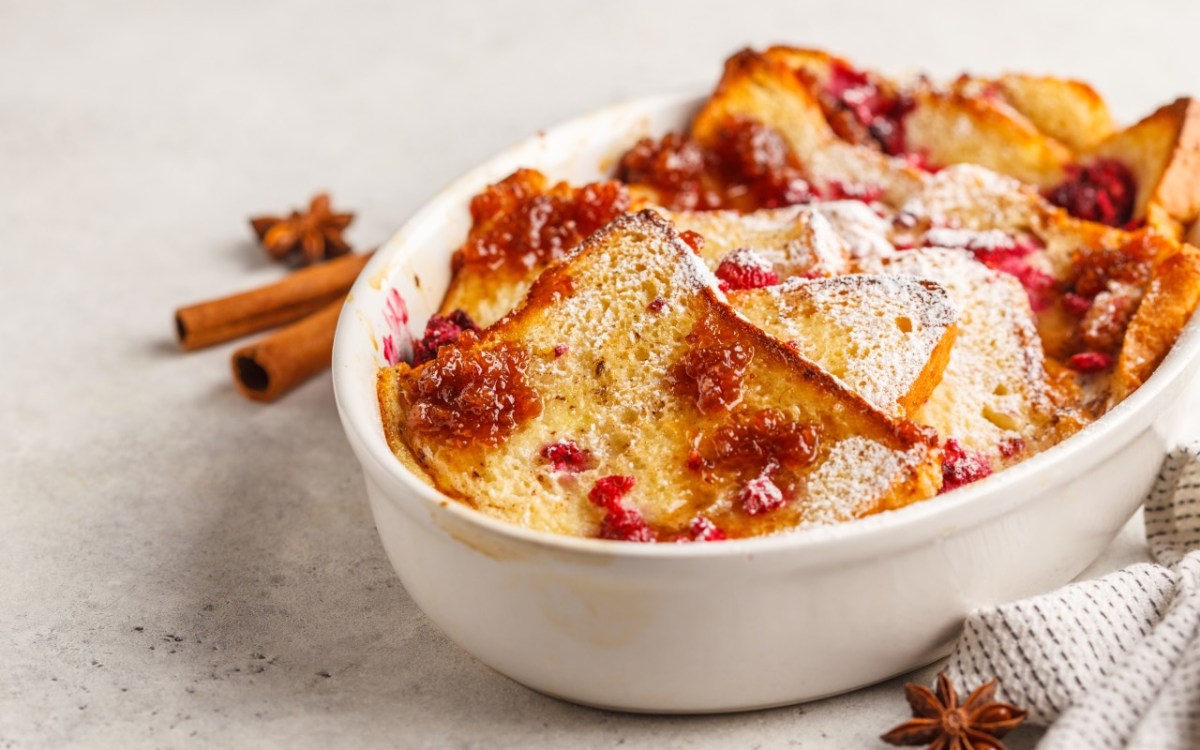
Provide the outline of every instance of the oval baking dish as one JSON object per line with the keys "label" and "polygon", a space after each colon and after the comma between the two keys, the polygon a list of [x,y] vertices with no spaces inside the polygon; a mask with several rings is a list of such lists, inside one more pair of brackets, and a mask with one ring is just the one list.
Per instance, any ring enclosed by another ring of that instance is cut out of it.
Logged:
{"label": "oval baking dish", "polygon": [[404,467],[386,445],[374,389],[385,337],[407,323],[418,332],[437,306],[449,280],[450,255],[467,234],[469,197],[519,167],[534,167],[554,178],[580,182],[605,177],[621,153],[639,138],[683,126],[703,100],[676,96],[637,100],[582,117],[511,148],[455,181],[412,217],[377,253],[356,283],[340,318],[333,352],[333,377],[339,412],[352,448],[363,467],[368,495],[385,550],[411,597],[454,641],[497,670],[539,691],[582,703],[623,710],[665,712],[731,711],[793,703],[854,689],[928,663],[946,652],[963,616],[976,606],[1011,600],[1058,587],[1075,576],[1097,557],[1140,503],[1159,467],[1174,402],[1198,364],[1200,325],[1191,320],[1168,358],[1136,393],[1076,436],[1003,472],[933,499],[855,522],[766,537],[698,545],[636,545],[545,534],[506,524],[441,495]]}

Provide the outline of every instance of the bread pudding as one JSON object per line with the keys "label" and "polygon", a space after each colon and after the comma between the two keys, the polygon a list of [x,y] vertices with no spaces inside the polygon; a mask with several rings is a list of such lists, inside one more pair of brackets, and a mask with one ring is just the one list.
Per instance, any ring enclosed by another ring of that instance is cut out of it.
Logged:
{"label": "bread pudding", "polygon": [[822,52],[779,47],[737,53],[688,130],[632,143],[609,180],[574,186],[522,168],[471,201],[472,229],[454,256],[449,289],[423,335],[378,373],[378,398],[385,434],[395,455],[443,494],[495,517],[541,531],[630,542],[711,542],[847,521],[906,506],[985,478],[1071,436],[1133,392],[1161,362],[1200,299],[1200,252],[1181,239],[1200,214],[1195,108],[1185,99],[1119,131],[1099,96],[1083,83],[1033,75],[893,80]]}

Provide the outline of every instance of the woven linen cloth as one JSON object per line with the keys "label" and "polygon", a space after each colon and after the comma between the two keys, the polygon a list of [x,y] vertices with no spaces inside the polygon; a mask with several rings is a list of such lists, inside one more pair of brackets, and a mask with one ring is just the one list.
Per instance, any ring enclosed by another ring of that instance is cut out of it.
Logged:
{"label": "woven linen cloth", "polygon": [[997,677],[1002,698],[1028,710],[1030,722],[1050,725],[1038,748],[1053,750],[1120,748],[1171,749],[1200,749],[1200,442],[1176,449],[1167,456],[1145,506],[1146,535],[1156,564],[1136,564],[1098,579],[1074,583],[1049,594],[970,613],[946,669],[950,677],[964,692]]}

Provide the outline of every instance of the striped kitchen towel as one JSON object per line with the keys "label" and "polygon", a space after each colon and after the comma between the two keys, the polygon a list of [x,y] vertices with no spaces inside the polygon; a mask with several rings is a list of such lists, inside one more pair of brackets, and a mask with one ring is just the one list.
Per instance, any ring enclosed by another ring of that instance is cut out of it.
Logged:
{"label": "striped kitchen towel", "polygon": [[1051,725],[1038,747],[1053,750],[1120,748],[1200,749],[1200,443],[1176,449],[1166,459],[1144,508],[1148,543],[1157,564],[1137,564],[1098,579],[1074,583],[1049,594],[971,613],[946,670],[955,684],[969,690],[996,676],[1002,698],[1028,710],[1031,722]]}

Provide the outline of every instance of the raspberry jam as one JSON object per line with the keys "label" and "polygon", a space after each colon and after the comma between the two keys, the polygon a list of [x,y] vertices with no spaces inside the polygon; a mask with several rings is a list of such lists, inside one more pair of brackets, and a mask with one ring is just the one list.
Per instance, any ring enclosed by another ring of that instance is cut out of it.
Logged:
{"label": "raspberry jam", "polygon": [[654,533],[638,510],[625,504],[622,499],[631,491],[636,482],[634,477],[628,476],[613,475],[600,478],[589,492],[588,497],[593,504],[605,511],[599,534],[600,538],[613,540],[646,543],[655,541]]}
{"label": "raspberry jam", "polygon": [[729,409],[737,405],[741,399],[742,379],[755,354],[754,348],[738,341],[736,336],[725,329],[720,321],[713,315],[707,315],[699,321],[686,338],[689,348],[671,368],[669,378],[679,393],[693,400],[700,411],[706,414]]}
{"label": "raspberry jam", "polygon": [[620,159],[617,175],[622,182],[650,185],[658,192],[658,202],[667,207],[679,210],[703,210],[721,207],[722,199],[713,174],[715,157],[688,136],[671,132],[658,141],[648,138],[641,139]]}
{"label": "raspberry jam", "polygon": [[714,150],[725,180],[754,197],[755,208],[770,208],[808,202],[813,198],[810,186],[803,176],[801,166],[784,137],[777,131],[757,121],[739,118],[731,121],[719,130]]}
{"label": "raspberry jam", "polygon": [[706,210],[725,208],[747,211],[807,202],[814,198],[809,183],[804,179],[801,165],[785,139],[778,131],[754,120],[735,117],[718,129],[712,144],[706,147],[683,135],[672,133],[659,140],[643,139],[621,158],[618,178],[624,182],[645,185],[655,190],[657,203],[676,210]]}
{"label": "raspberry jam", "polygon": [[1072,259],[1071,275],[1068,281],[1069,291],[1090,300],[1109,287],[1110,282],[1115,281],[1143,288],[1150,281],[1153,259],[1160,248],[1161,238],[1145,235],[1141,235],[1120,248],[1111,248],[1075,253]]}
{"label": "raspberry jam", "polygon": [[478,327],[465,311],[456,309],[446,316],[435,315],[430,318],[426,325],[423,337],[413,344],[413,366],[419,365],[434,359],[441,346],[451,345],[457,342],[464,331],[479,331]]}
{"label": "raspberry jam", "polygon": [[1125,333],[1140,304],[1142,297],[1142,289],[1136,286],[1115,281],[1110,281],[1107,289],[1097,294],[1081,318],[1079,325],[1079,340],[1082,346],[1089,350],[1108,353],[1115,353],[1119,351],[1124,340]]}
{"label": "raspberry jam", "polygon": [[500,444],[523,423],[541,413],[542,405],[539,394],[526,382],[525,373],[530,359],[527,352],[513,344],[504,343],[489,349],[459,346],[443,348],[420,372],[413,387],[408,422],[414,432],[460,448],[476,443],[493,446]]}
{"label": "raspberry jam", "polygon": [[1122,247],[1078,251],[1073,256],[1062,304],[1063,309],[1079,320],[1067,352],[1067,364],[1077,372],[1088,373],[1109,369],[1113,355],[1120,350],[1129,324],[1140,305],[1143,292],[1151,277],[1154,258],[1163,250],[1164,239],[1154,235],[1140,233]]}
{"label": "raspberry jam", "polygon": [[796,422],[774,409],[751,411],[742,409],[735,411],[713,431],[695,438],[694,448],[687,458],[687,469],[700,473],[705,483],[718,482],[723,484],[732,508],[732,514],[724,517],[730,531],[736,535],[753,525],[749,520],[773,513],[804,493],[804,483],[798,474],[817,459],[820,431],[818,426]]}
{"label": "raspberry jam", "polygon": [[715,274],[720,281],[720,287],[722,291],[755,289],[776,285],[779,279],[770,262],[757,253],[747,249],[738,249],[725,256],[717,267]]}
{"label": "raspberry jam", "polygon": [[1085,165],[1073,165],[1067,168],[1066,180],[1045,192],[1045,196],[1050,202],[1067,210],[1072,216],[1113,226],[1126,226],[1132,219],[1136,190],[1136,182],[1130,170],[1119,161],[1108,159]]}
{"label": "raspberry jam", "polygon": [[818,452],[820,431],[818,426],[798,423],[790,420],[782,413],[772,408],[749,413],[742,411],[735,412],[728,421],[709,436],[701,439],[696,450],[701,466],[742,470],[757,474],[770,465],[791,469],[803,468],[814,461]]}
{"label": "raspberry jam", "polygon": [[942,462],[943,484],[940,492],[944,493],[989,476],[993,472],[989,461],[984,455],[966,450],[957,440],[949,438],[943,447],[943,458]]}
{"label": "raspberry jam", "polygon": [[522,269],[530,269],[558,259],[598,229],[624,213],[630,204],[630,197],[624,185],[614,181],[573,187],[563,182],[547,189],[545,176],[534,170],[522,169],[473,198],[471,204],[473,224],[465,244],[456,255],[455,264],[480,264],[492,270],[507,266]]}

